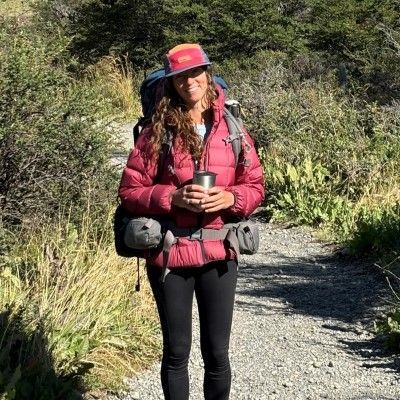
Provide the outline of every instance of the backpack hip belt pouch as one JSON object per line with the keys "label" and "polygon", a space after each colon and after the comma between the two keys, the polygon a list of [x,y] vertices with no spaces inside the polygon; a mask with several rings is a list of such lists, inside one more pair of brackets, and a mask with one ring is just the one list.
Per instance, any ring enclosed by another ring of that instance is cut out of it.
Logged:
{"label": "backpack hip belt pouch", "polygon": [[160,244],[162,239],[161,224],[156,220],[152,218],[143,217],[139,217],[130,219],[126,226],[124,234],[124,243],[130,248],[139,250],[143,250],[157,248]]}
{"label": "backpack hip belt pouch", "polygon": [[163,237],[161,224],[159,220],[142,216],[136,217],[124,209],[119,203],[114,214],[114,241],[117,254],[124,257],[135,257],[146,258],[150,256],[153,250],[157,249],[161,245]]}
{"label": "backpack hip belt pouch", "polygon": [[246,219],[233,223],[228,223],[224,225],[224,227],[234,232],[236,237],[238,241],[239,249],[240,254],[247,254],[249,255],[257,253],[259,248],[259,231],[258,224],[252,220]]}

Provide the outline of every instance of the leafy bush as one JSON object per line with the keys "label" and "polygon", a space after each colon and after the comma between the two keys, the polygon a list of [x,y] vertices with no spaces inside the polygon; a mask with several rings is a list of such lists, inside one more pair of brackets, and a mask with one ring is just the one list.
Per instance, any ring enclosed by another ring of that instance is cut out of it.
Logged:
{"label": "leafy bush", "polygon": [[97,194],[99,199],[107,199],[107,187],[112,181],[113,174],[109,162],[112,145],[111,129],[105,129],[109,119],[107,99],[103,99],[93,87],[73,80],[68,70],[75,62],[66,58],[67,40],[54,30],[52,37],[47,39],[36,34],[29,26],[19,27],[8,22],[3,23],[0,36],[0,127],[0,218],[4,221],[13,222],[32,220],[35,215],[39,215],[42,220],[56,215],[60,207],[68,207],[72,204],[78,215],[90,190]]}
{"label": "leafy bush", "polygon": [[293,43],[293,32],[290,21],[286,16],[282,17],[279,7],[279,3],[275,0],[264,1],[236,0],[228,3],[220,1],[184,1],[169,0],[161,2],[152,0],[141,1],[117,0],[111,2],[104,0],[78,0],[73,2],[61,0],[50,0],[41,6],[42,20],[57,20],[74,39],[72,46],[74,52],[87,62],[112,53],[128,53],[136,67],[149,67],[159,63],[166,50],[179,42],[191,41],[203,43],[215,61],[239,54],[254,54],[258,49],[275,48],[283,49],[283,45]]}
{"label": "leafy bush", "polygon": [[321,0],[307,0],[308,8],[304,30],[309,50],[321,52],[335,64],[344,63],[347,67],[350,76],[355,79],[363,86],[367,85],[365,93],[370,98],[378,100],[383,103],[390,103],[393,97],[398,98],[400,93],[400,85],[397,62],[393,62],[393,51],[396,47],[388,39],[384,33],[398,28],[399,6],[389,0],[377,2],[350,0],[343,2],[328,2]]}
{"label": "leafy bush", "polygon": [[398,138],[400,109],[397,103],[387,106],[371,105],[346,94],[338,87],[335,76],[331,74],[311,74],[312,78],[304,79],[305,73],[287,66],[288,62],[287,58],[278,54],[260,53],[250,64],[249,70],[242,65],[229,63],[227,70],[222,64],[218,70],[227,71],[228,81],[232,82],[232,96],[238,99],[244,107],[246,125],[255,137],[260,147],[264,147],[276,157],[280,157],[295,166],[310,157],[312,161],[319,161],[329,172],[332,177],[337,176],[341,183],[335,188],[351,199],[359,199],[367,185],[382,185],[386,177],[396,176],[392,173],[399,166],[398,159],[395,155],[400,153],[400,142]]}
{"label": "leafy bush", "polygon": [[2,310],[0,317],[1,322],[0,329],[1,336],[0,345],[0,392],[2,400],[28,400],[54,399],[61,398],[71,400],[82,399],[77,389],[79,383],[65,377],[57,376],[52,367],[52,360],[48,350],[48,344],[44,335],[42,326],[38,323],[32,326],[31,321],[27,316],[27,310],[23,308],[16,309],[14,305],[8,305],[6,310]]}
{"label": "leafy bush", "polygon": [[338,176],[331,176],[330,171],[318,162],[312,162],[310,158],[307,158],[296,166],[276,158],[269,158],[266,151],[260,151],[265,173],[265,177],[267,184],[271,189],[269,193],[270,202],[268,207],[270,210],[274,220],[285,219],[289,218],[297,223],[317,226],[341,224],[351,213],[351,203],[339,194],[340,182]]}
{"label": "leafy bush", "polygon": [[[325,65],[305,56],[294,66],[285,54],[265,52],[250,60],[230,60],[217,66],[217,70],[224,75],[231,84],[231,96],[238,99],[243,106],[246,126],[257,140],[264,168],[267,191],[267,205],[273,219],[289,219],[293,221],[326,227],[339,241],[349,240],[361,249],[363,242],[370,249],[378,250],[395,245],[390,237],[398,220],[395,216],[400,184],[398,175],[400,150],[400,108],[397,102],[384,106],[359,100],[340,88],[334,74]],[[389,234],[381,234],[385,226]],[[382,216],[389,210],[387,218]]]}
{"label": "leafy bush", "polygon": [[390,349],[397,352],[400,352],[400,308],[389,313],[383,320],[375,322],[375,329],[378,334],[382,334],[386,336],[386,344],[388,347]]}
{"label": "leafy bush", "polygon": [[[386,346],[391,350],[400,353],[400,299],[399,295],[400,289],[400,277],[399,273],[400,269],[400,250],[398,246],[399,251],[395,252],[395,257],[393,257],[393,251],[386,252],[382,260],[378,265],[378,266],[386,276],[386,279],[389,285],[393,295],[393,302],[386,316],[381,318],[374,323],[376,333],[384,338]],[[384,265],[382,267],[379,264]]]}
{"label": "leafy bush", "polygon": [[387,202],[386,198],[380,199],[380,203],[371,205],[362,205],[357,212],[354,219],[354,230],[351,241],[352,246],[358,250],[363,252],[370,251],[374,251],[383,254],[395,250],[400,251],[400,199],[397,195],[397,199]]}

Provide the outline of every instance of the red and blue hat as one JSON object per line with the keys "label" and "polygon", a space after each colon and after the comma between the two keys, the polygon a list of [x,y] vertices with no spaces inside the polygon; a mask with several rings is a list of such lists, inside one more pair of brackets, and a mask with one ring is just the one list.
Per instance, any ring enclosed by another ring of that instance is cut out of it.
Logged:
{"label": "red and blue hat", "polygon": [[199,44],[189,44],[187,43],[178,45],[173,48],[165,55],[164,64],[165,76],[168,77],[175,75],[187,70],[201,66],[206,66],[211,64],[207,55]]}

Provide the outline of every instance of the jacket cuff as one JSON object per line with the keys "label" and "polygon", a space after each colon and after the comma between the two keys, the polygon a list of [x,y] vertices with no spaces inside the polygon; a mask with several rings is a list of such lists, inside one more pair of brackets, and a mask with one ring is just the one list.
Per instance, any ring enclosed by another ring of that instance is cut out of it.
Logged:
{"label": "jacket cuff", "polygon": [[233,194],[234,198],[234,203],[227,211],[231,212],[232,214],[239,215],[243,216],[244,215],[243,210],[244,210],[243,203],[243,199],[240,193],[240,191],[235,189],[235,187],[229,187],[225,190]]}

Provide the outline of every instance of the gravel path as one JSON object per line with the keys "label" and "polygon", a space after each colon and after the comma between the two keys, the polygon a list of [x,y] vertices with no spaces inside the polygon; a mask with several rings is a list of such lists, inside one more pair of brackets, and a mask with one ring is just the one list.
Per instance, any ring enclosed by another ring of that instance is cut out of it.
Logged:
{"label": "gravel path", "polygon": [[[309,230],[302,228],[287,228],[266,223],[261,221],[262,248],[258,254],[253,256],[243,256],[240,267],[231,344],[231,360],[233,376],[231,400],[267,400],[271,399],[294,400],[310,399],[353,400],[390,400],[400,399],[400,359],[383,352],[381,343],[372,334],[372,321],[383,309],[388,290],[382,277],[373,268],[368,260],[353,260],[346,255],[335,253],[333,247],[322,243],[315,239]],[[159,400],[163,398],[159,380],[159,363],[130,381],[131,392],[120,395],[119,400]],[[195,313],[192,353],[190,363],[191,400],[202,400],[202,363],[199,350],[197,313]]]}

